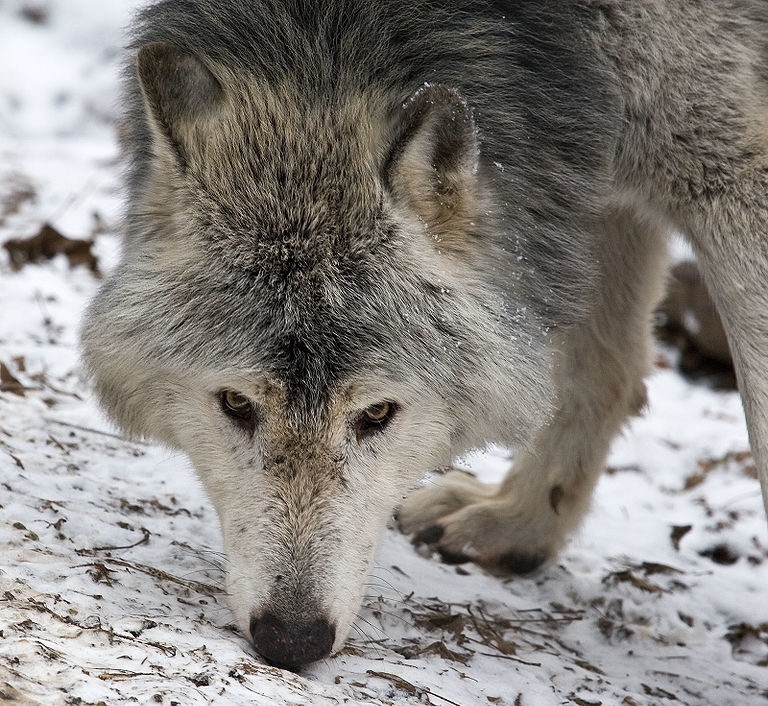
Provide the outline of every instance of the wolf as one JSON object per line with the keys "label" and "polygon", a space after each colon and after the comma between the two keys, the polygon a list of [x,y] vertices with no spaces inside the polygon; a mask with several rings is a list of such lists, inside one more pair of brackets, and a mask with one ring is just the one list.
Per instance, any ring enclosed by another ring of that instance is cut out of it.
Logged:
{"label": "wolf", "polygon": [[[552,557],[583,518],[611,441],[627,418],[643,409],[652,311],[663,291],[667,232],[678,231],[689,239],[726,326],[764,493],[768,478],[768,8],[762,0],[407,0],[161,0],[137,15],[125,77],[123,143],[128,166],[122,259],[86,311],[82,332],[83,358],[102,406],[127,433],[152,438],[187,453],[219,515],[228,562],[226,585],[236,623],[265,661],[296,669],[340,649],[356,616],[378,541],[395,507],[400,528],[451,562],[474,561],[492,571],[525,573]],[[408,495],[425,473],[491,441],[517,448],[510,474],[498,485],[486,485],[456,470]]]}

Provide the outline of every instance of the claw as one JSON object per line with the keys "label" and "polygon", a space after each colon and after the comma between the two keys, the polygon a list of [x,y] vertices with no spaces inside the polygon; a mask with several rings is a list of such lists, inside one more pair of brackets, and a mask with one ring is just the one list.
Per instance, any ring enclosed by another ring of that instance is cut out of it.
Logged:
{"label": "claw", "polygon": [[468,556],[462,553],[456,552],[441,548],[437,548],[443,562],[450,565],[456,565],[470,562],[472,559]]}
{"label": "claw", "polygon": [[500,557],[496,563],[498,567],[507,572],[515,574],[527,574],[532,572],[540,566],[547,558],[546,554],[540,553],[531,554],[511,552]]}
{"label": "claw", "polygon": [[444,533],[444,528],[439,525],[430,525],[419,532],[414,536],[413,541],[414,544],[427,544],[429,545],[437,543],[442,537]]}

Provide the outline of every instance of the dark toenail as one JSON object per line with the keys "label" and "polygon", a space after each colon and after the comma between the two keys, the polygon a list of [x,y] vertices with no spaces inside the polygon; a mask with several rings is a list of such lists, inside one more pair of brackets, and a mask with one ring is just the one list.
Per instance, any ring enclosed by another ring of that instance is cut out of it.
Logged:
{"label": "dark toenail", "polygon": [[443,562],[447,564],[454,565],[466,563],[472,560],[467,555],[441,548],[437,550],[440,555]]}
{"label": "dark toenail", "polygon": [[433,544],[439,541],[442,537],[444,533],[444,528],[439,525],[431,525],[422,530],[415,535],[413,542],[416,544]]}
{"label": "dark toenail", "polygon": [[541,553],[534,554],[518,553],[513,552],[504,555],[498,559],[497,565],[504,570],[516,574],[526,574],[532,572],[542,564],[547,558],[545,554]]}

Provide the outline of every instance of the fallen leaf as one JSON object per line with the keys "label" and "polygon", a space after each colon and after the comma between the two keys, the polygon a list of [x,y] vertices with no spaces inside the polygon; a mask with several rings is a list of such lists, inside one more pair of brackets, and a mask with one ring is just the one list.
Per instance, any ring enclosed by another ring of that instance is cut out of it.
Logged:
{"label": "fallen leaf", "polygon": [[10,372],[8,368],[4,363],[0,362],[0,392],[10,392],[23,397],[25,393],[25,386],[14,376]]}
{"label": "fallen leaf", "polygon": [[71,268],[80,265],[85,265],[95,274],[99,274],[97,257],[92,252],[92,241],[73,239],[67,238],[49,224],[45,223],[37,234],[31,238],[8,240],[3,246],[9,254],[12,268],[15,272],[28,264],[37,263],[53,259],[56,255],[63,254],[67,257]]}
{"label": "fallen leaf", "polygon": [[676,551],[679,551],[680,542],[685,535],[692,529],[692,525],[673,525],[671,531],[670,538],[674,547]]}

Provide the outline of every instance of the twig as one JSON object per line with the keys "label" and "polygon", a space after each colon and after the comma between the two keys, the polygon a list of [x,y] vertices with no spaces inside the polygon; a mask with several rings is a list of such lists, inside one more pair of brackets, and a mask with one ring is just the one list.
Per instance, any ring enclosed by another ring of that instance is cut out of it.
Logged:
{"label": "twig", "polygon": [[454,706],[462,706],[462,705],[446,697],[442,696],[431,690],[427,690],[427,693],[431,696],[433,696]]}
{"label": "twig", "polygon": [[105,436],[129,443],[147,446],[150,446],[147,442],[140,440],[128,439],[121,435],[68,422],[53,418],[46,418],[45,422],[53,423],[86,432]]}
{"label": "twig", "polygon": [[149,539],[151,535],[150,531],[143,527],[139,528],[143,534],[143,538],[132,544],[123,546],[113,546],[95,547],[90,550],[92,551],[109,551],[127,549],[133,548],[140,545],[148,543]]}
{"label": "twig", "polygon": [[528,666],[540,667],[543,665],[540,663],[530,662],[517,657],[501,653],[484,653],[479,651],[474,654],[505,659],[510,661],[514,661]]}
{"label": "twig", "polygon": [[437,698],[453,706],[462,706],[462,705],[433,691],[427,687],[418,687],[400,676],[390,673],[371,670],[365,670],[368,675],[385,679],[391,682],[392,684],[406,692],[411,696],[417,696],[420,692]]}

